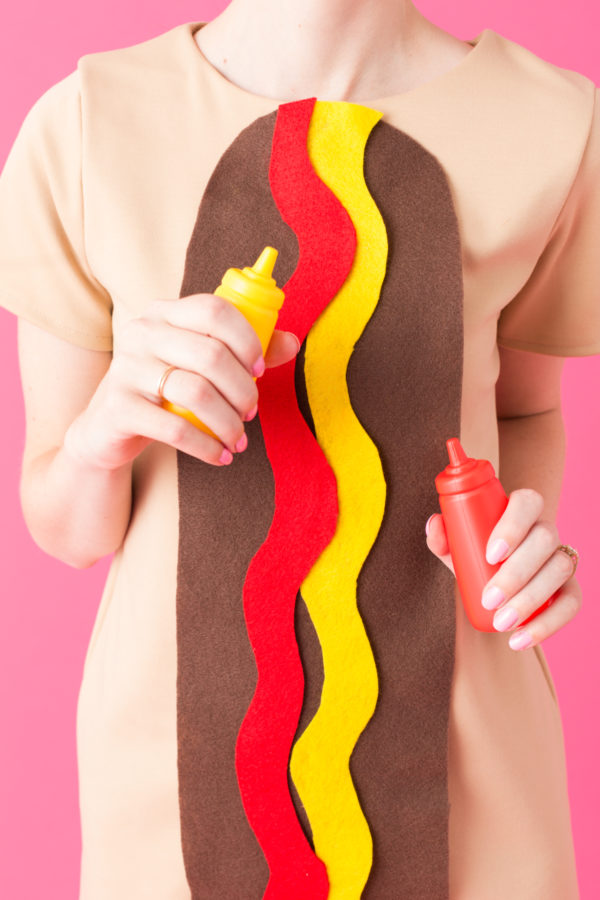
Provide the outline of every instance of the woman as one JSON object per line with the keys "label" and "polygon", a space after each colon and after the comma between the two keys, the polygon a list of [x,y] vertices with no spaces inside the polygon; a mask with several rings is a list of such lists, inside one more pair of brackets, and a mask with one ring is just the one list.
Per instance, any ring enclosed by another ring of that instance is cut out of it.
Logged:
{"label": "woman", "polygon": [[[559,382],[564,358],[600,352],[599,279],[593,245],[600,221],[596,186],[600,169],[598,89],[587,77],[550,64],[490,29],[464,43],[427,21],[408,0],[233,2],[211,23],[186,23],[139,45],[82,56],[75,71],[44,93],[27,115],[0,180],[1,303],[19,316],[19,352],[28,423],[20,495],[30,534],[45,551],[78,568],[115,552],[87,652],[76,722],[83,849],[81,898],[332,897],[572,900],[578,897],[559,708],[541,642],[573,619],[581,603],[574,550],[561,542],[555,523],[564,450]],[[488,561],[503,561],[481,602],[500,607],[493,633],[476,631],[465,617],[437,504],[434,477],[447,463],[445,439],[458,435],[469,456],[491,460],[510,499],[488,542]],[[256,334],[236,308],[212,293],[227,267],[251,265],[266,244],[279,249],[275,276],[287,296],[264,361]],[[219,436],[218,441],[162,406],[164,399],[190,409]],[[519,628],[560,587],[553,605]]]}

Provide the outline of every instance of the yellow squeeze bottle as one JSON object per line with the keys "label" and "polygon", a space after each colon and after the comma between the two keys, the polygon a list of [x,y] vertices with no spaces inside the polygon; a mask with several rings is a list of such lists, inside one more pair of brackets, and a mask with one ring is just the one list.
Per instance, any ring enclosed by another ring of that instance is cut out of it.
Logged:
{"label": "yellow squeeze bottle", "polygon": [[[284,293],[277,285],[271,274],[278,254],[275,248],[267,246],[263,250],[254,265],[243,269],[228,268],[214,294],[227,300],[239,309],[255,330],[259,338],[264,356],[274,331],[279,312],[285,297]],[[197,418],[190,410],[164,399],[161,404],[164,408],[181,416],[216,439],[221,440],[211,429]]]}

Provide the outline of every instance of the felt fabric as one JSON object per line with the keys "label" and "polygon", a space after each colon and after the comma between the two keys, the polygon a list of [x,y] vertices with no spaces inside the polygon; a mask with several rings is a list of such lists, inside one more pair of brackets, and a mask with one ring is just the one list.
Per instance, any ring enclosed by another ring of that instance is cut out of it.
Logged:
{"label": "felt fabric", "polygon": [[359,608],[374,651],[380,683],[377,707],[351,757],[351,772],[374,839],[374,862],[363,896],[371,900],[399,896],[412,900],[443,900],[448,897],[448,718],[455,653],[455,603],[453,574],[429,552],[419,526],[438,502],[430,475],[445,466],[445,439],[460,430],[463,346],[461,247],[448,179],[435,157],[409,136],[382,120],[372,131],[365,156],[365,182],[387,226],[389,248],[387,270],[379,301],[356,345],[347,369],[348,389],[354,411],[380,452],[387,491],[385,515],[374,545],[361,570],[358,583]]}
{"label": "felt fabric", "polygon": [[[325,865],[312,852],[297,817],[288,786],[288,759],[303,702],[303,674],[294,631],[294,609],[299,586],[335,532],[338,510],[335,478],[317,441],[301,414],[296,400],[294,374],[296,358],[286,364],[268,369],[259,382],[259,415],[267,455],[272,467],[275,489],[275,511],[268,535],[250,563],[243,589],[245,619],[258,670],[257,688],[239,732],[236,748],[236,767],[244,808],[270,867],[270,877],[264,897],[313,900],[330,895]],[[313,323],[344,283],[354,259],[356,240],[354,229],[346,211],[315,175],[307,154],[307,134],[315,100],[310,99],[280,106],[273,138],[269,175],[272,191],[283,219],[294,229],[299,243],[298,267],[283,287],[286,296],[276,327],[294,332],[302,342]]]}
{"label": "felt fabric", "polygon": [[[444,438],[459,431],[463,446],[502,473],[494,398],[500,362],[496,340],[562,356],[599,352],[597,243],[598,89],[584,76],[556,66],[487,28],[458,67],[427,85],[371,104],[383,114],[365,145],[365,180],[389,231],[388,269],[379,301],[348,362],[347,379],[351,407],[380,452],[386,485],[386,506],[380,531],[357,581],[358,603],[380,675],[377,705],[350,758],[353,781],[373,838],[374,856],[365,898],[444,898],[447,857],[452,900],[578,900],[560,709],[542,647],[514,654],[503,635],[473,630],[455,590],[456,632],[447,764],[443,752],[452,640],[452,575],[425,548],[424,521],[438,507],[432,480],[445,463]],[[173,446],[153,440],[133,462],[131,520],[111,565],[88,644],[77,707],[77,751],[82,844],[80,900],[259,898],[265,891],[270,869],[243,809],[235,769],[235,741],[255,688],[256,669],[243,615],[242,588],[250,561],[266,539],[275,513],[275,484],[259,422],[247,423],[250,445],[225,472],[177,453]],[[231,262],[253,261],[267,242],[281,249],[275,275],[284,284],[298,266],[298,241],[273,202],[267,179],[272,133],[278,101],[242,90],[213,69],[193,38],[201,23],[189,22],[134,45],[82,56],[73,72],[34,104],[0,177],[0,305],[64,339],[97,350],[118,350],[126,324],[156,296],[177,304],[188,246],[201,201],[206,206],[188,258],[198,288],[212,291]],[[296,734],[301,735],[319,707],[324,671],[319,641],[299,591],[294,620],[304,675],[304,700]],[[293,373],[299,409],[316,438],[304,377],[306,339]],[[300,823],[311,842],[308,818],[290,777],[288,782]],[[458,246],[452,202],[460,231],[464,304],[459,305]],[[221,155],[232,152],[203,198]],[[451,813],[445,834],[445,769]],[[40,356],[38,378],[47,376]]]}
{"label": "felt fabric", "polygon": [[[210,466],[178,450],[179,540],[177,571],[177,756],[182,848],[186,874],[194,900],[211,900],[216,897],[244,900],[263,897],[269,878],[269,867],[245,814],[237,780],[235,757],[236,738],[256,687],[256,665],[247,634],[243,605],[243,587],[250,562],[268,535],[274,512],[274,477],[266,453],[259,417],[245,424],[249,447],[227,467]],[[297,240],[278,212],[269,187],[268,170],[276,113],[271,113],[242,131],[220,159],[205,189],[187,251],[181,295],[213,291],[229,266],[255,260],[265,245],[275,246],[280,252],[273,273],[279,285],[287,282],[298,262]]]}
{"label": "felt fabric", "polygon": [[[436,563],[414,526],[436,505],[435,488],[426,474],[443,468],[446,435],[458,433],[461,390],[462,330],[460,248],[449,188],[438,162],[413,139],[378,120],[365,147],[363,180],[386,225],[388,244],[387,270],[376,306],[369,315],[366,294],[362,332],[354,331],[355,347],[347,362],[348,399],[356,418],[379,452],[386,488],[386,505],[378,534],[357,576],[358,607],[372,646],[379,675],[379,695],[375,711],[352,754],[349,769],[373,839],[373,863],[363,897],[393,897],[400,884],[407,886],[407,896],[444,898],[448,890],[447,726],[454,639],[454,594],[451,573]],[[178,763],[183,853],[193,897],[261,898],[267,888],[269,869],[242,807],[233,756],[237,735],[256,687],[256,670],[245,626],[241,596],[251,562],[268,537],[275,510],[275,482],[264,440],[260,416],[246,425],[250,444],[229,467],[216,468],[178,452],[180,528],[177,606],[178,676]],[[187,253],[181,295],[212,290],[231,261],[253,259],[267,242],[280,250],[274,275],[284,285],[298,266],[298,245],[275,204],[268,180],[275,117],[271,113],[246,127],[222,156],[206,188]],[[306,626],[297,636],[312,698],[302,712],[299,735],[313,716],[323,665],[319,644]],[[324,284],[336,251],[312,258],[313,285]],[[335,360],[339,337],[331,327],[319,356]],[[352,458],[353,446],[342,446],[338,470]],[[295,486],[298,504],[307,490],[304,479]],[[335,405],[335,423],[347,407]],[[294,304],[285,299],[286,316],[291,316]],[[390,185],[387,175],[393,165],[397,174]],[[373,518],[369,530],[371,544],[375,533]],[[321,377],[335,383],[326,368]],[[284,423],[293,414],[279,411]],[[332,231],[324,226],[320,240]]]}
{"label": "felt fabric", "polygon": [[376,538],[385,508],[385,483],[378,451],[352,410],[346,382],[346,368],[356,342],[377,303],[386,268],[387,244],[385,224],[367,189],[363,175],[365,143],[382,113],[356,104],[316,102],[308,135],[308,152],[315,170],[349,212],[357,234],[357,249],[352,270],[332,303],[324,311],[308,335],[305,364],[306,384],[317,436],[336,475],[340,512],[335,534],[302,584],[301,591],[320,640],[324,665],[324,682],[319,710],[293,748],[290,771],[310,820],[316,852],[326,864],[330,885],[330,898],[359,897],[368,877],[372,861],[372,838],[350,777],[349,760],[357,739],[374,710],[378,692],[377,673],[369,641],[357,608],[356,585],[360,569]]}

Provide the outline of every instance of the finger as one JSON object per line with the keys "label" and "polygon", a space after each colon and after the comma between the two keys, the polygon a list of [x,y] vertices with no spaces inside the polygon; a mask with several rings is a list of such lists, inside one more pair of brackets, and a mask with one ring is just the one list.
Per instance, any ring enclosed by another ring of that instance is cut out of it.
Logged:
{"label": "finger", "polygon": [[450,553],[443,517],[441,514],[434,514],[426,524],[426,541],[430,550],[455,574],[452,559]]}
{"label": "finger", "polygon": [[546,597],[573,574],[573,563],[569,556],[558,549],[560,542],[555,523],[543,520],[538,520],[518,547],[514,550],[484,587],[482,598],[482,605],[488,609],[495,609],[507,598],[511,598],[524,588],[540,595],[547,590]]}
{"label": "finger", "polygon": [[180,298],[175,302],[171,300],[155,300],[145,311],[144,317],[163,320],[176,327],[212,337],[227,345],[245,369],[252,375],[256,376],[253,367],[263,358],[262,347],[256,331],[240,310],[224,298],[208,293],[199,293]]}
{"label": "finger", "polygon": [[[238,415],[240,420],[258,403],[258,390],[255,381],[231,350],[228,345],[215,338],[159,324],[154,348],[157,358],[162,359],[165,363],[201,376],[210,383]],[[200,389],[204,398],[205,392],[204,388]],[[166,329],[166,333],[160,334]]]}
{"label": "finger", "polygon": [[[147,331],[146,349],[167,365],[174,365],[180,370],[184,370],[201,375],[211,383],[237,413],[240,421],[235,425],[229,415],[229,422],[240,431],[243,418],[258,403],[258,389],[254,379],[231,350],[228,345],[215,338],[173,326],[161,320],[149,324]],[[206,396],[206,389],[198,384],[198,390],[202,390],[202,398]],[[188,391],[193,383],[188,378]]]}
{"label": "finger", "polygon": [[292,332],[275,330],[265,353],[265,364],[267,368],[277,366],[285,363],[294,358],[300,350],[301,344],[297,336]]}
{"label": "finger", "polygon": [[495,613],[493,621],[494,628],[499,631],[507,630],[533,615],[560,588],[573,577],[573,564],[569,556],[559,549],[523,588],[510,597]]}
{"label": "finger", "polygon": [[[126,431],[134,429],[136,434],[144,438],[149,438],[172,446],[207,463],[215,465],[227,465],[232,461],[227,454],[223,444],[210,435],[194,426],[184,418],[147,401],[142,397],[132,391],[123,391],[120,398],[118,417],[122,420]],[[118,420],[114,425],[119,426]]]}
{"label": "finger", "polygon": [[449,553],[449,547],[442,514],[433,514],[428,520],[426,524],[426,532],[428,545],[436,555],[443,555]]}
{"label": "finger", "polygon": [[[178,358],[177,351],[172,349],[174,360],[170,361],[155,358],[128,356],[120,360],[120,365],[128,365],[126,382],[130,387],[136,390],[154,405],[162,407],[162,403],[156,392],[156,387],[167,365],[176,365],[175,369],[170,372],[163,386],[162,393],[165,400],[189,410],[216,435],[232,453],[240,452],[239,443],[245,432],[243,421],[239,414],[228,401],[205,376],[183,368],[183,364],[189,360]],[[252,387],[257,396],[258,392],[252,379],[236,360],[235,365]],[[192,340],[199,340],[201,336],[188,333]],[[223,375],[219,373],[215,377],[218,382],[222,382]],[[156,328],[171,328],[157,322]],[[167,410],[170,415],[176,415],[175,411]],[[184,332],[174,329],[178,331],[180,337]],[[178,346],[176,341],[171,347]],[[247,405],[255,398],[251,397]],[[197,430],[201,429],[190,423]]]}
{"label": "finger", "polygon": [[509,496],[506,508],[490,534],[486,548],[486,558],[488,563],[493,565],[506,558],[519,545],[543,511],[544,501],[542,495],[533,489],[525,488],[513,491]]}
{"label": "finger", "polygon": [[[232,453],[243,452],[247,446],[247,436],[239,416],[209,380],[203,376],[180,369],[175,369],[169,376],[163,390],[163,397],[175,405],[193,413],[199,421],[209,428]],[[174,414],[180,415],[180,410],[168,410]],[[198,428],[195,423],[191,423],[194,427]]]}
{"label": "finger", "polygon": [[561,588],[559,595],[549,607],[538,614],[523,628],[516,627],[509,639],[509,646],[514,650],[526,649],[534,646],[557,632],[576,616],[582,605],[581,589],[576,579],[574,577]]}

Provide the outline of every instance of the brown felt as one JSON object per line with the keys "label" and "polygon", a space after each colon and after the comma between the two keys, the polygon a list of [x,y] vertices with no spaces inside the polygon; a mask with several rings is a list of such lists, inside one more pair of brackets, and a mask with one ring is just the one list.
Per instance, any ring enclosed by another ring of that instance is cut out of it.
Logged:
{"label": "brown felt", "polygon": [[411,138],[381,120],[371,132],[365,155],[365,181],[386,223],[389,245],[388,267],[380,300],[349,361],[347,377],[350,398],[358,418],[379,449],[387,488],[386,507],[380,532],[358,578],[359,608],[374,651],[380,682],[377,707],[351,758],[351,769],[374,842],[374,865],[362,897],[401,900],[443,900],[448,897],[448,826],[447,749],[450,694],[454,662],[455,618],[454,575],[426,548],[424,522],[439,507],[433,478],[447,463],[445,440],[460,433],[463,350],[462,269],[458,226],[446,177],[437,160]]}
{"label": "brown felt", "polygon": [[[368,138],[364,177],[387,225],[389,246],[388,270],[378,306],[356,346],[346,374],[354,410],[379,449],[388,489],[382,528],[358,578],[359,605],[378,665],[380,693],[375,715],[360,738],[351,761],[353,777],[374,838],[374,864],[363,897],[444,900],[448,895],[447,731],[454,652],[454,578],[425,546],[424,522],[438,505],[433,478],[445,465],[445,438],[459,434],[462,374],[462,284],[458,230],[447,181],[437,161],[411,138],[381,120]],[[184,863],[194,899],[220,897],[237,900],[261,899],[268,879],[267,865],[245,817],[237,784],[234,755],[236,736],[255,688],[256,669],[243,618],[242,589],[248,564],[267,534],[273,514],[274,484],[257,417],[246,425],[248,448],[227,467],[214,467],[177,452],[180,523],[177,583],[177,715],[179,792]],[[275,111],[243,130],[221,158],[204,193],[187,253],[181,295],[213,291],[228,266],[251,264],[267,243],[280,250],[274,274],[283,285],[297,265],[298,243],[274,204],[267,180]],[[307,681],[299,734],[318,707],[322,672],[320,648],[303,602],[299,599],[295,621]],[[296,388],[301,412],[312,426],[302,374],[304,352],[296,363]],[[298,798],[291,792],[307,835],[310,831]]]}
{"label": "brown felt", "polygon": [[[268,867],[244,813],[237,782],[234,753],[237,734],[255,688],[256,670],[243,616],[242,590],[248,564],[267,535],[274,511],[274,483],[260,428],[258,416],[245,425],[249,447],[227,467],[214,467],[183,453],[177,452],[180,520],[177,586],[177,637],[178,659],[177,696],[178,763],[182,844],[186,873],[194,899],[224,897],[239,900],[262,897],[268,878]],[[286,283],[297,265],[298,249],[295,235],[280,217],[269,187],[268,170],[276,112],[259,119],[241,133],[219,162],[205,190],[188,249],[180,295],[214,291],[227,267],[251,265],[266,244],[274,245],[280,252],[273,273],[279,285]],[[308,636],[312,628],[305,609],[299,608],[298,616]]]}

